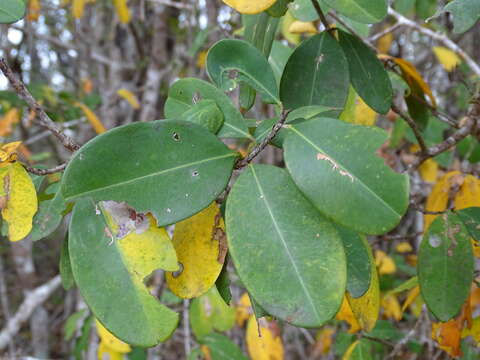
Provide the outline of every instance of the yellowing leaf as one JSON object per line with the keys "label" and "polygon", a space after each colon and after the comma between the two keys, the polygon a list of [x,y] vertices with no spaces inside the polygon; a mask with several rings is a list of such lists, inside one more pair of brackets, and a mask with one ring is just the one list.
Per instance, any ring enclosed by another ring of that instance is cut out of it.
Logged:
{"label": "yellowing leaf", "polygon": [[20,118],[18,109],[14,108],[12,108],[1,118],[0,119],[0,136],[4,137],[10,135],[12,131],[12,125],[13,125],[19,122]]}
{"label": "yellowing leaf", "polygon": [[269,321],[265,318],[258,319],[258,325],[254,315],[251,315],[248,321],[247,328],[246,339],[248,351],[252,360],[282,360],[284,357],[284,350],[278,324],[274,321]]}
{"label": "yellowing leaf", "polygon": [[1,179],[0,190],[0,208],[2,208],[2,216],[8,225],[8,234],[10,241],[16,241],[21,240],[29,234],[32,228],[32,221],[33,217],[37,211],[37,198],[35,188],[30,177],[22,165],[18,162],[14,162],[5,167],[0,168],[0,175]]}
{"label": "yellowing leaf", "polygon": [[292,23],[296,21],[294,17],[291,15],[290,11],[287,11],[285,15],[282,18],[281,29],[281,33],[286,40],[290,43],[294,45],[295,45],[299,44],[300,40],[300,35],[291,33],[289,29]]}
{"label": "yellowing leaf", "polygon": [[456,210],[460,210],[471,207],[480,207],[480,183],[478,179],[472,175],[466,175],[464,178],[463,184],[461,185],[459,190],[456,195],[454,202]]}
{"label": "yellowing leaf", "polygon": [[421,177],[426,182],[434,183],[436,181],[438,174],[438,170],[439,166],[438,164],[434,159],[430,158],[423,162],[418,169]]}
{"label": "yellowing leaf", "polygon": [[347,322],[350,326],[348,333],[354,333],[358,332],[361,328],[361,327],[356,318],[351,308],[346,296],[345,296],[342,303],[341,307],[339,311],[336,315],[335,319],[338,320],[342,321],[342,320]]}
{"label": "yellowing leaf", "polygon": [[406,308],[411,305],[420,294],[420,288],[418,285],[413,288],[409,290],[407,297],[402,307],[402,312],[405,311]]}
{"label": "yellowing leaf", "polygon": [[84,104],[82,103],[76,102],[75,105],[76,106],[82,109],[87,119],[90,123],[98,135],[106,131],[106,129],[102,123],[93,111]]}
{"label": "yellowing leaf", "polygon": [[473,322],[472,326],[469,330],[469,328],[465,328],[462,330],[461,337],[464,338],[468,336],[471,336],[474,340],[477,346],[479,346],[480,340],[480,317],[478,317],[473,320]]}
{"label": "yellowing leaf", "polygon": [[3,166],[0,166],[1,167],[8,165],[8,163],[11,163],[17,160],[17,152],[19,149],[21,145],[21,141],[7,143],[0,148],[0,163],[6,163],[4,164],[0,164]]}
{"label": "yellowing leaf", "polygon": [[205,67],[206,60],[207,56],[207,51],[203,51],[205,50],[201,51],[198,54],[196,65],[201,69],[204,69]]}
{"label": "yellowing leaf", "polygon": [[370,331],[374,328],[379,315],[380,305],[380,295],[379,280],[377,270],[375,266],[371,266],[372,275],[371,276],[370,286],[365,294],[358,298],[353,298],[347,291],[347,298],[350,306],[355,317],[363,330]]}
{"label": "yellowing leaf", "polygon": [[288,29],[289,32],[293,34],[304,34],[302,33],[315,34],[319,32],[313,23],[314,22],[305,22],[296,20],[291,23]]}
{"label": "yellowing leaf", "polygon": [[406,60],[398,58],[392,57],[387,57],[394,61],[400,68],[403,76],[406,82],[410,85],[414,84],[418,85],[421,89],[430,99],[433,106],[436,107],[436,101],[430,88],[424,80],[413,64]]}
{"label": "yellowing leaf", "polygon": [[393,34],[390,32],[383,36],[378,39],[376,44],[377,50],[379,54],[387,54],[389,51],[394,38]]}
{"label": "yellowing leaf", "polygon": [[112,334],[96,319],[95,320],[96,326],[98,334],[100,338],[102,344],[103,344],[110,349],[116,352],[121,353],[127,353],[131,351],[131,346],[117,338]]}
{"label": "yellowing leaf", "polygon": [[220,212],[216,203],[212,203],[209,207],[190,218],[182,221],[176,224],[173,237],[173,244],[177,253],[181,269],[178,273],[167,273],[166,277],[169,288],[173,293],[182,298],[190,298],[197,297],[203,294],[212,287],[219,275],[223,265],[227,249],[224,225]]}
{"label": "yellowing leaf", "polygon": [[351,344],[347,349],[347,350],[342,357],[342,360],[350,360],[352,354],[355,349],[355,347],[359,344],[359,340],[357,340]]}
{"label": "yellowing leaf", "polygon": [[354,123],[357,124],[361,125],[372,126],[375,124],[377,113],[372,109],[371,109],[358,95],[356,99],[355,114],[355,119]]}
{"label": "yellowing leaf", "polygon": [[73,17],[79,19],[83,16],[85,4],[87,2],[84,0],[71,0],[73,1],[72,6],[72,13]]}
{"label": "yellowing leaf", "polygon": [[405,242],[401,242],[396,245],[395,250],[400,253],[404,253],[411,252],[413,249],[410,243],[403,241]]}
{"label": "yellowing leaf", "polygon": [[138,100],[135,94],[134,94],[130,91],[126,89],[122,88],[117,91],[117,94],[128,102],[132,107],[132,108],[136,109],[140,108],[140,105]]}
{"label": "yellowing leaf", "polygon": [[273,5],[277,0],[221,0],[226,4],[233,8],[242,14],[257,14],[267,9]]}
{"label": "yellowing leaf", "polygon": [[395,273],[396,269],[396,266],[392,258],[389,256],[384,252],[380,250],[376,250],[375,253],[375,262],[378,269],[378,273],[381,275],[387,274],[391,274]]}
{"label": "yellowing leaf", "polygon": [[241,328],[244,324],[253,313],[253,312],[249,295],[245,292],[241,297],[236,307],[236,322]]}
{"label": "yellowing leaf", "polygon": [[450,72],[450,71],[454,70],[456,66],[460,64],[462,60],[461,59],[456,53],[449,49],[444,47],[439,46],[435,46],[432,48],[435,55],[440,63],[444,68],[446,70]]}
{"label": "yellowing leaf", "polygon": [[41,8],[40,1],[41,0],[30,0],[29,3],[28,13],[27,18],[29,21],[37,21],[39,17]]}
{"label": "yellowing leaf", "polygon": [[110,348],[102,342],[101,342],[98,347],[97,354],[98,360],[123,360],[125,359],[124,354],[116,351]]}
{"label": "yellowing leaf", "polygon": [[393,295],[388,295],[383,298],[382,301],[382,306],[384,309],[384,313],[385,317],[390,319],[394,319],[398,321],[401,320],[402,316],[402,311],[399,304],[398,300],[395,295],[391,294]]}
{"label": "yellowing leaf", "polygon": [[115,8],[121,22],[125,24],[130,22],[131,15],[127,5],[127,0],[113,0]]}
{"label": "yellowing leaf", "polygon": [[324,327],[316,334],[316,341],[314,345],[314,349],[312,352],[312,358],[320,358],[321,355],[325,355],[330,351],[333,341],[333,336],[335,333],[335,329],[330,327]]}
{"label": "yellowing leaf", "polygon": [[463,355],[460,349],[460,345],[462,326],[455,318],[449,321],[444,323],[440,322],[432,323],[432,332],[431,336],[433,340],[437,341],[439,347],[453,357],[457,357]]}

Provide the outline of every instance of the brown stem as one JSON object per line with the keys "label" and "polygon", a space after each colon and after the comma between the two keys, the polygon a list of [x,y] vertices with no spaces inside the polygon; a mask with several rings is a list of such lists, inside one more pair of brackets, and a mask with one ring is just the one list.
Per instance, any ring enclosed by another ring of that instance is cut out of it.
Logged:
{"label": "brown stem", "polygon": [[330,25],[327,20],[323,12],[320,7],[319,2],[318,4],[317,0],[311,0],[312,4],[314,7],[320,19],[320,20],[327,31],[330,27]]}
{"label": "brown stem", "polygon": [[71,151],[75,151],[79,149],[80,146],[72,139],[63,133],[56,125],[46,113],[41,105],[36,101],[23,83],[16,77],[3,57],[0,61],[0,69],[5,76],[9,81],[11,85],[19,97],[25,101],[30,109],[30,110],[34,111],[38,118],[38,123],[53,133],[58,138],[65,148]]}
{"label": "brown stem", "polygon": [[34,168],[26,166],[25,167],[27,171],[33,174],[41,176],[49,174],[51,174],[59,172],[64,171],[67,165],[67,163],[63,163],[63,164],[57,166],[53,168],[47,169],[42,169]]}
{"label": "brown stem", "polygon": [[392,103],[391,107],[392,111],[399,115],[401,118],[405,120],[412,130],[417,140],[420,147],[420,153],[426,153],[428,149],[424,140],[416,123],[408,114],[404,112],[398,107],[393,103]]}

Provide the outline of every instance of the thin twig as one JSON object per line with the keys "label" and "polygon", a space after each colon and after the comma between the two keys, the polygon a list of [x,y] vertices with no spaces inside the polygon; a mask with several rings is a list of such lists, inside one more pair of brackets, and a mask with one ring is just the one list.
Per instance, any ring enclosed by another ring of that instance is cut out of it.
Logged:
{"label": "thin twig", "polygon": [[480,78],[480,65],[476,62],[461,48],[445,35],[431,30],[418,24],[414,21],[410,20],[394,10],[390,6],[387,13],[396,19],[399,24],[415,29],[415,30],[440,42],[448,48],[458,54],[467,64],[474,73]]}
{"label": "thin twig", "polygon": [[395,23],[395,24],[375,34],[368,38],[368,41],[372,43],[386,35],[393,32],[403,25],[402,23]]}
{"label": "thin twig", "polygon": [[46,283],[34,289],[33,291],[29,292],[15,314],[7,323],[0,333],[0,351],[4,349],[15,335],[18,333],[22,324],[29,319],[32,314],[37,307],[47,300],[50,295],[61,285],[61,279],[59,274]]}
{"label": "thin twig", "polygon": [[64,134],[51,119],[46,113],[43,108],[33,97],[22,82],[18,79],[16,77],[3,57],[0,61],[0,69],[9,81],[11,85],[19,97],[25,101],[30,109],[36,113],[40,125],[46,128],[54,134],[58,138],[65,148],[71,151],[75,151],[79,149],[80,146],[71,138]]}
{"label": "thin twig", "polygon": [[184,345],[185,357],[187,358],[189,355],[191,351],[191,336],[190,332],[189,311],[189,301],[190,300],[187,299],[183,300],[183,317],[182,322],[183,320],[184,336]]}
{"label": "thin twig", "polygon": [[64,171],[67,165],[67,163],[63,163],[63,164],[57,166],[53,168],[47,169],[42,169],[25,166],[26,170],[31,173],[37,175],[41,176],[55,173]]}
{"label": "thin twig", "polygon": [[380,344],[385,345],[391,348],[394,348],[395,345],[392,343],[386,340],[375,337],[374,337],[367,335],[362,334],[360,337],[363,338],[380,343]]}
{"label": "thin twig", "polygon": [[420,153],[425,154],[426,154],[428,150],[427,146],[425,142],[415,121],[406,113],[401,110],[396,104],[392,102],[391,109],[403,119],[404,119],[412,130],[417,141],[420,147]]}
{"label": "thin twig", "polygon": [[317,0],[311,0],[311,2],[315,9],[320,19],[326,30],[330,29],[330,25],[327,20],[323,12],[320,7],[319,2],[318,4]]}
{"label": "thin twig", "polygon": [[246,166],[260,153],[277,134],[282,128],[287,118],[288,114],[291,110],[283,110],[280,117],[279,121],[274,125],[268,135],[264,138],[262,142],[253,148],[253,150],[249,153],[247,157],[241,159],[236,163],[235,168],[238,169],[242,168]]}

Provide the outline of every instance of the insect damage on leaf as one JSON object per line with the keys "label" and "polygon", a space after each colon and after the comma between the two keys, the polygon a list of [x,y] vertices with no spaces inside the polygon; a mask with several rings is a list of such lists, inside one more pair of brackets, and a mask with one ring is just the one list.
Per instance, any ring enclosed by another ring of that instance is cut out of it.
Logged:
{"label": "insect damage on leaf", "polygon": [[332,159],[328,156],[324,154],[320,153],[317,153],[317,157],[316,155],[317,160],[324,160],[328,162],[332,165],[332,170],[337,171],[341,176],[345,176],[349,178],[351,182],[354,182],[354,178],[353,177],[348,171],[340,169],[339,165]]}

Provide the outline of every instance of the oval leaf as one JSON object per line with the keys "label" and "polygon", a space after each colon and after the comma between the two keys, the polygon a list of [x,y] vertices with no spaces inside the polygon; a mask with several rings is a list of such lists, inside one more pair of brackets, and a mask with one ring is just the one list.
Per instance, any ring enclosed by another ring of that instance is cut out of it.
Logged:
{"label": "oval leaf", "polygon": [[462,221],[457,214],[447,213],[436,218],[425,235],[420,246],[418,261],[418,278],[422,296],[431,312],[441,321],[447,321],[458,314],[469,293],[473,279],[474,263],[473,252],[469,234]]}
{"label": "oval leaf", "polygon": [[331,224],[322,217],[297,189],[285,170],[261,164],[249,167],[237,180],[227,200],[226,220],[229,250],[239,275],[249,292],[268,313],[298,326],[311,327],[320,325],[334,316],[342,302],[346,280],[346,268],[344,251],[337,232]]}
{"label": "oval leaf", "polygon": [[97,319],[114,335],[129,344],[146,347],[153,346],[169,337],[176,327],[178,320],[178,314],[159,303],[150,293],[144,283],[144,278],[158,268],[170,268],[171,260],[166,254],[176,255],[165,230],[151,226],[149,229],[140,234],[133,232],[121,239],[113,239],[114,230],[107,219],[104,211],[99,211],[91,199],[83,199],[76,202],[69,230],[69,250],[72,272],[82,295]]}
{"label": "oval leaf", "polygon": [[392,100],[393,92],[390,80],[388,75],[382,64],[378,59],[375,53],[358,38],[343,31],[339,30],[339,42],[346,56],[348,62],[351,82],[357,93],[365,102],[368,105],[377,112],[385,115],[390,109]]}
{"label": "oval leaf", "polygon": [[215,202],[207,208],[188,219],[176,224],[173,237],[173,244],[175,248],[181,268],[179,272],[165,274],[170,291],[182,298],[191,298],[200,296],[209,290],[214,284],[222,269],[226,253],[227,247],[223,221],[218,207]]}
{"label": "oval leaf", "polygon": [[287,167],[296,184],[307,197],[323,214],[344,226],[366,234],[382,234],[396,226],[407,209],[408,204],[409,184],[407,176],[396,173],[385,164],[381,158],[375,155],[375,151],[383,144],[387,137],[386,133],[380,129],[348,124],[338,120],[323,118],[289,125],[290,130],[284,141],[285,159]]}
{"label": "oval leaf", "polygon": [[257,14],[266,10],[274,4],[278,0],[223,0],[223,2],[233,8],[239,12],[243,14]]}
{"label": "oval leaf", "polygon": [[318,105],[322,105],[332,107],[344,107],[348,93],[349,83],[348,65],[344,54],[337,42],[330,34],[324,32],[320,34],[315,35],[301,43],[295,50],[288,60],[282,76],[280,88],[280,97],[286,109],[295,109],[303,106]]}
{"label": "oval leaf", "polygon": [[25,14],[26,9],[24,0],[2,0],[0,3],[0,24],[7,24],[15,22],[21,19]]}
{"label": "oval leaf", "polygon": [[183,121],[164,120],[148,123],[135,123],[117,128],[95,138],[82,147],[73,157],[68,166],[62,179],[62,192],[66,201],[89,196],[95,201],[104,200],[113,200],[119,202],[126,202],[139,212],[152,212],[157,219],[159,226],[173,223],[186,218],[206,207],[218,196],[225,187],[230,177],[235,159],[235,153],[229,149],[207,130],[198,125]]}
{"label": "oval leaf", "polygon": [[252,45],[245,41],[239,40],[226,39],[218,41],[209,51],[207,57],[207,70],[208,74],[214,83],[225,91],[231,91],[236,88],[239,82],[247,83],[261,94],[263,100],[267,103],[274,103],[281,104],[278,95],[278,90],[273,71],[264,55]]}
{"label": "oval leaf", "polygon": [[386,0],[324,0],[324,2],[342,14],[351,19],[361,23],[367,23],[367,24],[380,22],[387,14],[387,7],[388,5]]}
{"label": "oval leaf", "polygon": [[203,99],[208,100],[214,100],[216,104],[223,114],[224,120],[223,127],[218,131],[218,136],[222,138],[251,138],[246,123],[241,114],[233,105],[229,97],[210,83],[199,79],[191,78],[185,78],[177,81],[170,87],[164,111],[167,118],[179,118],[184,113],[195,105],[199,101]]}

